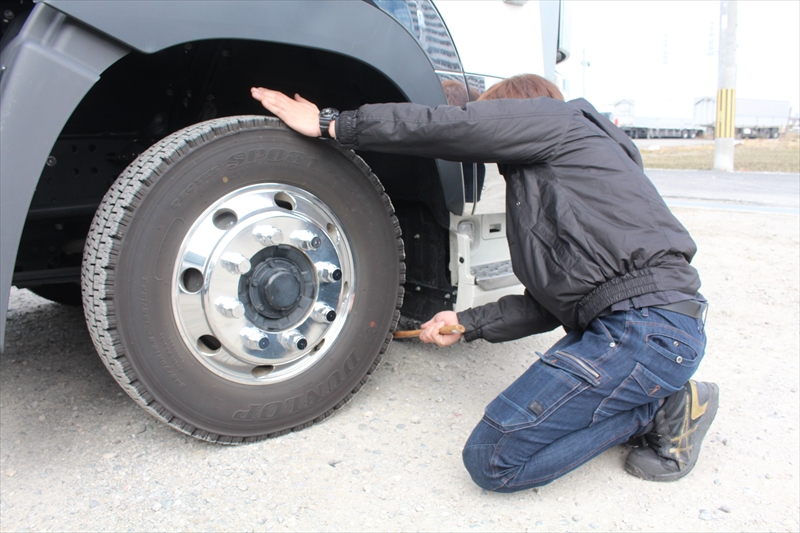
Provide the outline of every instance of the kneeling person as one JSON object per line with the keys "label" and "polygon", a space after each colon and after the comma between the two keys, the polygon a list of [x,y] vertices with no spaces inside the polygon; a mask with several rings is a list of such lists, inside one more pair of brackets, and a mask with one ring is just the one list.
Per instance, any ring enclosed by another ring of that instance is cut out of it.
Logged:
{"label": "kneeling person", "polygon": [[464,462],[475,483],[489,490],[509,492],[545,485],[609,448],[637,436],[642,445],[629,453],[625,470],[646,480],[669,481],[684,477],[696,463],[702,441],[718,409],[718,386],[690,380],[705,352],[705,300],[698,292],[701,280],[690,263],[697,247],[643,172],[641,156],[633,142],[583,99],[566,102],[554,84],[536,75],[521,75],[499,82],[471,104],[431,108],[409,103],[367,105],[335,115],[296,95],[294,99],[274,91],[253,87],[251,95],[295,130],[312,137],[330,136],[353,148],[452,160],[496,163],[506,182],[507,232],[514,272],[526,289],[524,294],[503,297],[499,301],[457,313],[445,310],[423,325],[422,340],[446,347],[458,341],[461,335],[439,335],[440,326],[460,323],[466,327],[465,339],[503,342],[563,327],[568,333],[487,406],[484,416],[462,450]]}

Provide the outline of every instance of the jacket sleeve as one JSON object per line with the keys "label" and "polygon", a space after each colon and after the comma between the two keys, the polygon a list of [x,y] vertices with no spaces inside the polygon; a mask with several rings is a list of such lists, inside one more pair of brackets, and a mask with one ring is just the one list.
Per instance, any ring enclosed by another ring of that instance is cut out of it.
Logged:
{"label": "jacket sleeve", "polygon": [[469,103],[465,107],[449,106],[429,107],[412,103],[389,104],[368,104],[354,111],[345,111],[336,120],[336,135],[340,143],[361,150],[403,154],[457,161],[528,164],[548,160],[558,147],[577,111],[563,102],[548,98],[537,98],[526,100],[494,100]]}
{"label": "jacket sleeve", "polygon": [[536,334],[550,331],[561,325],[558,319],[537,302],[527,291],[522,295],[512,295],[506,296],[494,302],[457,313],[459,323],[465,326],[464,338],[469,342],[481,338],[493,343],[509,341]]}

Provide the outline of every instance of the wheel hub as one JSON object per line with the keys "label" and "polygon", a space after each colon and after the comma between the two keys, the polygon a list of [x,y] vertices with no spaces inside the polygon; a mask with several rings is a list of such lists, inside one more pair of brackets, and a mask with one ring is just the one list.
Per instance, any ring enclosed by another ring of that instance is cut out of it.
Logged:
{"label": "wheel hub", "polygon": [[306,314],[313,306],[316,289],[316,281],[314,273],[314,266],[309,261],[306,255],[291,246],[280,245],[266,248],[255,254],[250,260],[251,264],[256,265],[249,273],[241,277],[238,291],[239,299],[244,305],[248,318],[263,329],[274,331],[286,328]]}
{"label": "wheel hub", "polygon": [[301,292],[301,281],[292,269],[279,268],[271,270],[263,277],[268,281],[261,287],[265,298],[271,307],[280,311],[285,311],[294,307],[299,300]]}

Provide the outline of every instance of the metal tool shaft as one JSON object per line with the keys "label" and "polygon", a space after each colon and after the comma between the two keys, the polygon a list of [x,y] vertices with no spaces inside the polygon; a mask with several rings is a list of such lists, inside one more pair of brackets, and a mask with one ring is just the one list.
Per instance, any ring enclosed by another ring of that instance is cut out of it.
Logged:
{"label": "metal tool shaft", "polygon": [[[440,328],[439,333],[443,335],[462,333],[464,333],[466,328],[462,325],[459,324],[455,325],[450,325],[444,326]],[[393,334],[393,338],[410,338],[419,336],[423,330],[418,330],[395,331]]]}

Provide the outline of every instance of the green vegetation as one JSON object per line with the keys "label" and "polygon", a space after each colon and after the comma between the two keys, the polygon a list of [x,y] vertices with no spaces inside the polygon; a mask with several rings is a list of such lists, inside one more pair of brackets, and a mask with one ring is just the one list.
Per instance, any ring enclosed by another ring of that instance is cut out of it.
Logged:
{"label": "green vegetation", "polygon": [[[734,159],[734,166],[736,171],[800,172],[800,137],[796,134],[786,138],[770,140],[766,139],[745,139],[735,146]],[[713,143],[693,146],[668,147],[655,150],[641,149],[645,168],[670,169],[686,169],[709,170],[713,169],[714,149]]]}

